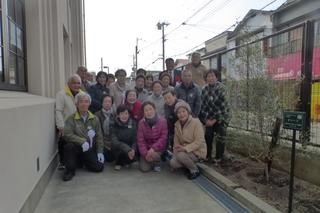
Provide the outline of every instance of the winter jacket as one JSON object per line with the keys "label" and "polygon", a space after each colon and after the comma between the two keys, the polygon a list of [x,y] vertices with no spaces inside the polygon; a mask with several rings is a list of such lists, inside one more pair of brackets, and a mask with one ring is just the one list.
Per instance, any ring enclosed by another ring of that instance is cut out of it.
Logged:
{"label": "winter jacket", "polygon": [[189,87],[186,87],[183,83],[175,87],[176,97],[183,100],[190,105],[192,113],[194,117],[197,117],[200,111],[201,101],[201,90],[196,84],[192,83],[191,84]]}
{"label": "winter jacket", "polygon": [[131,117],[132,118],[138,123],[141,119],[143,117],[142,108],[141,110],[142,106],[142,104],[138,99],[133,105],[126,102],[125,104],[129,107],[129,113]]}
{"label": "winter jacket", "polygon": [[207,152],[204,134],[203,126],[199,119],[198,118],[194,118],[190,115],[187,121],[182,128],[180,120],[175,123],[174,143],[174,146],[181,145],[186,149],[187,153],[193,152],[191,153],[195,154],[198,158],[204,159],[206,156],[206,152]]}
{"label": "winter jacket", "polygon": [[126,90],[130,89],[131,88],[127,85],[123,86],[125,87],[119,87],[121,86],[117,83],[119,82],[114,82],[116,83],[112,83],[109,87],[110,91],[110,96],[112,96],[114,100],[114,106],[116,109],[119,105],[124,103],[125,98],[125,94]]}
{"label": "winter jacket", "polygon": [[108,122],[105,122],[107,118],[103,111],[104,110],[101,110],[95,113],[95,114],[98,118],[100,122],[101,127],[103,135],[103,137],[104,147],[110,150],[111,148],[112,142],[111,144],[113,129],[114,125],[116,116],[115,115],[113,111],[113,109],[109,117]]}
{"label": "winter jacket", "polygon": [[175,103],[171,106],[170,106],[166,104],[164,105],[165,117],[167,121],[168,131],[169,131],[169,135],[173,135],[174,133],[174,125],[177,120],[178,120],[177,116],[174,111],[175,105],[179,102],[184,101],[180,99],[177,99]]}
{"label": "winter jacket", "polygon": [[137,131],[136,124],[134,120],[130,118],[129,119],[127,123],[123,123],[117,118],[116,117],[115,122],[113,127],[112,142],[112,151],[114,154],[116,158],[118,157],[121,152],[125,152],[126,153],[130,151],[132,149],[136,150],[136,145]]}
{"label": "winter jacket", "polygon": [[230,120],[230,111],[229,107],[228,102],[226,99],[226,89],[224,85],[220,82],[217,81],[214,85],[206,85],[202,90],[202,96],[201,101],[202,99],[201,109],[199,114],[199,118],[204,124],[207,119],[215,119],[220,123],[228,124]]}
{"label": "winter jacket", "polygon": [[90,112],[88,112],[88,116],[85,122],[79,114],[79,112],[77,112],[68,117],[68,118],[65,123],[64,134],[64,138],[66,142],[73,143],[80,145],[87,141],[90,145],[90,140],[88,136],[88,131],[92,129],[93,130],[95,131],[95,136],[93,139],[92,147],[96,148],[97,153],[103,153],[103,135],[101,129],[100,122],[98,118]]}
{"label": "winter jacket", "polygon": [[77,111],[74,100],[74,97],[69,87],[67,85],[63,90],[59,91],[56,96],[55,111],[55,119],[57,128],[64,128],[65,120],[71,115]]}
{"label": "winter jacket", "polygon": [[137,94],[137,99],[142,103],[146,101],[149,96],[148,92],[147,90],[143,88],[142,91],[139,92],[139,91],[136,87],[135,90]]}
{"label": "winter jacket", "polygon": [[156,108],[157,114],[162,117],[165,117],[164,108],[164,97],[162,95],[158,96],[157,96],[153,94],[152,95],[148,97],[147,101],[149,101],[155,104]]}
{"label": "winter jacket", "polygon": [[157,152],[161,152],[165,151],[167,143],[167,136],[168,132],[166,120],[163,118],[159,117],[156,123],[151,127],[150,126],[145,120],[145,119],[140,120],[138,127],[137,138],[137,142],[140,153],[141,156],[145,157],[149,149],[152,148]]}
{"label": "winter jacket", "polygon": [[91,98],[92,99],[91,104],[89,110],[93,113],[97,112],[97,111],[101,110],[102,106],[101,101],[102,103],[102,96],[105,94],[109,94],[109,89],[105,86],[102,85],[98,83],[90,87],[89,91],[88,91]]}
{"label": "winter jacket", "polygon": [[197,66],[195,66],[191,63],[187,64],[185,69],[190,70],[192,74],[192,78],[194,83],[196,84],[201,88],[205,85],[204,74],[207,70],[207,68],[203,65],[201,63]]}

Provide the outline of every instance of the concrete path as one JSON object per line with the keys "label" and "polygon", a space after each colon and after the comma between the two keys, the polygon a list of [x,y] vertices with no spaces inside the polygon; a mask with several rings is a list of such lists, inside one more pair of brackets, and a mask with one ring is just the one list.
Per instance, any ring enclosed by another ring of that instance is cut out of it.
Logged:
{"label": "concrete path", "polygon": [[46,189],[39,203],[35,213],[118,213],[193,213],[191,212],[204,213],[213,212],[218,213],[228,212],[211,198],[196,185],[180,173],[172,173],[166,168],[162,168],[162,171],[158,173],[154,172],[142,173],[137,169],[138,165],[134,164],[132,168],[128,169],[123,168],[121,171],[115,171],[108,163],[103,173],[96,174],[83,170],[78,170],[76,176],[69,182],[63,182],[61,179],[62,172],[56,171]]}

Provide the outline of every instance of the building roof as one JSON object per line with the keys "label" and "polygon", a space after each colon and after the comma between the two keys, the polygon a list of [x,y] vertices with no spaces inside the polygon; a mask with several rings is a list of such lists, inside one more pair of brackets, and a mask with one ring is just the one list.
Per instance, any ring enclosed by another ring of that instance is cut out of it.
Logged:
{"label": "building roof", "polygon": [[274,11],[260,10],[253,9],[249,10],[247,14],[245,16],[236,27],[233,32],[229,34],[229,38],[231,38],[237,35],[237,34],[243,27],[247,22],[250,19],[254,17],[259,14],[268,15],[272,15]]}
{"label": "building roof", "polygon": [[280,12],[298,3],[302,1],[303,0],[288,0],[285,2],[273,12],[273,14],[276,13]]}
{"label": "building roof", "polygon": [[205,44],[210,43],[210,42],[222,37],[227,35],[227,36],[231,33],[233,32],[231,31],[225,31],[213,37],[206,41],[205,40]]}

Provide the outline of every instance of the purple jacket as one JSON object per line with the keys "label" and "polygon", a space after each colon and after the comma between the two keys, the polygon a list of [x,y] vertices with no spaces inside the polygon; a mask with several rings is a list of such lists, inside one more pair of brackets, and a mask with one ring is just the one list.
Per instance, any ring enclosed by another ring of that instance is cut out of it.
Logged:
{"label": "purple jacket", "polygon": [[162,152],[166,149],[167,141],[168,130],[167,127],[167,123],[165,119],[160,117],[158,121],[154,125],[152,128],[146,123],[145,119],[140,120],[138,127],[137,138],[137,142],[140,154],[144,157],[146,156],[147,152],[150,148],[152,148],[157,152]]}

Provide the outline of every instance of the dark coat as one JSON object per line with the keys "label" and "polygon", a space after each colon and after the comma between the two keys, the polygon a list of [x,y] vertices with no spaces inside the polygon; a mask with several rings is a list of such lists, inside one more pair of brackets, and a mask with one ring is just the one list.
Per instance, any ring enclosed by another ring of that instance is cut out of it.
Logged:
{"label": "dark coat", "polygon": [[112,142],[112,151],[116,159],[117,159],[120,153],[123,152],[127,153],[128,152],[133,148],[136,152],[136,147],[137,129],[135,121],[133,119],[129,118],[128,122],[124,124],[117,117],[116,119],[113,127]]}
{"label": "dark coat", "polygon": [[93,113],[97,112],[97,111],[101,110],[102,106],[101,104],[102,100],[102,96],[105,94],[109,94],[109,89],[106,87],[101,85],[101,84],[98,83],[92,86],[91,86],[88,92],[91,97],[92,100],[91,103],[89,110]]}

